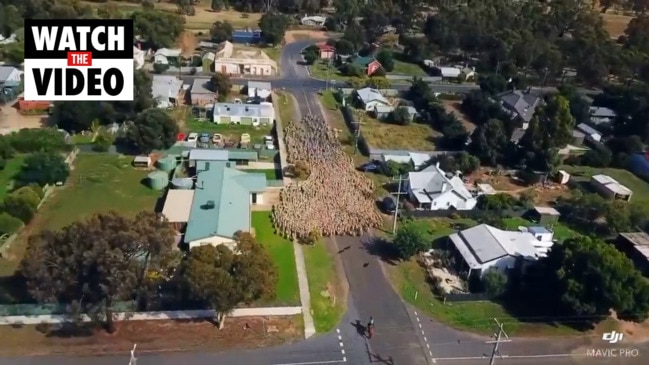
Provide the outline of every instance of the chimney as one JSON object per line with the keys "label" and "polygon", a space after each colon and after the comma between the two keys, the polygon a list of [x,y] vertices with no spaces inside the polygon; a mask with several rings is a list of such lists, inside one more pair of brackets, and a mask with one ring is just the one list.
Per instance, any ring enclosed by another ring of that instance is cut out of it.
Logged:
{"label": "chimney", "polygon": [[441,190],[441,192],[445,192],[447,187],[447,183],[445,181],[442,185]]}

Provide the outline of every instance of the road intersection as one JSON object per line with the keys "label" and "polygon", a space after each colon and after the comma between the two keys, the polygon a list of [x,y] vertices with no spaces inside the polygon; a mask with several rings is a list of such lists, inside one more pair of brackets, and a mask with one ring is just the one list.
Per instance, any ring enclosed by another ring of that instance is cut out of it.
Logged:
{"label": "road intersection", "polygon": [[[330,333],[317,336],[299,343],[271,348],[215,353],[206,352],[138,353],[137,365],[201,365],[205,364],[234,365],[244,364],[281,365],[352,364],[356,365],[375,364],[407,365],[430,364],[477,365],[488,364],[493,346],[487,338],[461,332],[428,318],[404,302],[393,289],[386,277],[379,257],[375,253],[375,242],[370,236],[359,237],[331,237],[328,242],[337,249],[349,287],[348,310],[338,328]],[[497,358],[497,363],[514,365],[581,364],[588,346],[604,347],[600,339],[580,338],[530,340],[512,338],[510,342],[499,345],[502,358]],[[283,88],[294,96],[301,114],[322,115],[316,93],[325,87],[325,81],[311,79],[305,66],[299,65],[301,51],[309,42],[297,42],[285,46],[281,58],[282,77],[272,81],[275,88]],[[8,358],[0,358],[0,365],[111,365],[128,363],[130,349],[124,349],[124,355],[85,357],[65,357],[51,356]],[[640,350],[640,356],[632,359],[588,358],[588,364],[636,364],[647,363],[649,348],[645,347]],[[433,87],[435,91],[468,90],[476,89],[475,85],[441,85]],[[366,323],[371,315],[376,321],[376,329],[373,338],[369,339],[362,335]],[[572,354],[575,348],[582,348],[580,357]],[[200,76],[187,76],[183,79],[189,79]],[[234,83],[246,82],[243,78]]]}

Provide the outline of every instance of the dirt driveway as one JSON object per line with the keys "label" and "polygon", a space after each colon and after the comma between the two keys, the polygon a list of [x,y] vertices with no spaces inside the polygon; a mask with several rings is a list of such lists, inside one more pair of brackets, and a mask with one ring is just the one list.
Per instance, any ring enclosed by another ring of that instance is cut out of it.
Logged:
{"label": "dirt driveway", "polygon": [[47,126],[48,115],[21,115],[13,105],[7,105],[0,108],[0,134],[9,134],[24,128],[41,128]]}

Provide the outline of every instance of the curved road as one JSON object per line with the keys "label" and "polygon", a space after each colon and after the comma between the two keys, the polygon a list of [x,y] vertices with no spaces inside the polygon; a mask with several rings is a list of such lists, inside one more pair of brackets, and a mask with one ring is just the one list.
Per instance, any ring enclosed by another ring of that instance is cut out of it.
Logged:
{"label": "curved road", "polygon": [[[456,331],[424,316],[402,301],[386,278],[370,237],[333,237],[328,243],[336,246],[349,286],[348,310],[336,331],[294,344],[270,348],[220,353],[200,352],[166,353],[139,353],[137,365],[200,365],[209,364],[230,365],[249,364],[272,365],[307,365],[345,363],[364,365],[372,363],[393,365],[444,364],[488,364],[493,345],[485,342],[491,339]],[[513,365],[565,364],[605,364],[645,364],[649,354],[649,347],[640,348],[640,357],[628,358],[588,358],[570,355],[577,347],[606,348],[598,338],[573,338],[541,340],[515,339],[500,346],[501,358],[496,359],[500,363]],[[325,86],[323,81],[310,78],[305,68],[297,63],[301,58],[299,52],[310,42],[299,42],[285,45],[281,58],[282,79],[272,80],[275,88],[284,88],[295,96],[301,114],[322,115],[316,93]],[[124,356],[74,357],[42,356],[38,357],[0,358],[0,365],[112,365],[128,363],[130,349],[124,349]],[[370,315],[376,320],[376,335],[369,341],[357,332],[356,321],[366,324]],[[476,88],[470,85],[435,85],[435,90],[448,91],[447,87],[459,92]],[[639,348],[639,346],[624,346],[628,348]]]}

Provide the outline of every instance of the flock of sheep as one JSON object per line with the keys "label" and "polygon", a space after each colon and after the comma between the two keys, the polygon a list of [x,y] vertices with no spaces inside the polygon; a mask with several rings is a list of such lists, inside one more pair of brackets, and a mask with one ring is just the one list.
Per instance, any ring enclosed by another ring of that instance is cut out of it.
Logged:
{"label": "flock of sheep", "polygon": [[285,187],[280,194],[280,202],[273,208],[273,219],[277,232],[288,238],[302,240],[314,234],[326,236],[335,235],[359,235],[364,231],[381,225],[382,218],[375,204],[373,196],[374,187],[372,182],[356,170],[350,157],[344,154],[341,146],[334,133],[323,119],[312,115],[308,115],[299,122],[289,122],[285,129],[285,141],[288,163],[304,162],[311,170],[307,179]]}

